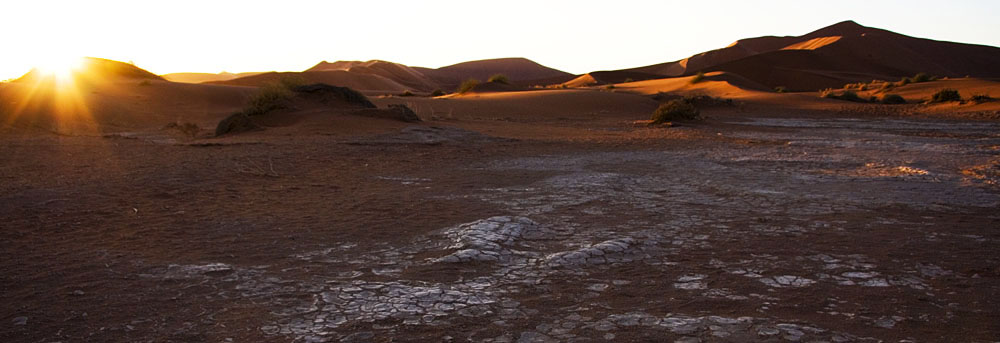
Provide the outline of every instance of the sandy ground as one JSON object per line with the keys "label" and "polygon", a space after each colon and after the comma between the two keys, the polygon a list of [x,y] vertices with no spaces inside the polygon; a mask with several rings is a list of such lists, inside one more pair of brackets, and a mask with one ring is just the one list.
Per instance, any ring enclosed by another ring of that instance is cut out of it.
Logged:
{"label": "sandy ground", "polygon": [[[0,135],[0,304],[0,340],[14,342],[66,341],[291,342],[356,341],[682,341],[991,341],[1000,337],[1000,232],[1000,124],[994,121],[811,114],[740,108],[708,110],[708,121],[666,129],[634,127],[631,121],[648,117],[655,101],[605,92],[563,91],[563,104],[525,96],[511,103],[503,94],[448,100],[385,98],[375,103],[409,102],[429,122],[414,126],[371,119],[368,131],[342,128],[335,135],[293,126],[224,138],[187,139],[159,129],[89,137],[10,132]],[[632,97],[625,107],[601,97]]]}

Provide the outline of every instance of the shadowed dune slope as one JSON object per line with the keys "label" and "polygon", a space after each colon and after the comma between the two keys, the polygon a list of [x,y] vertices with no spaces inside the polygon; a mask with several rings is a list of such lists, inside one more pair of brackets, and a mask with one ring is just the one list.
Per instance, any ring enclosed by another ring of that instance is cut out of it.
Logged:
{"label": "shadowed dune slope", "polygon": [[351,88],[359,91],[382,92],[401,92],[415,89],[404,85],[389,78],[380,75],[339,70],[329,70],[327,71],[285,72],[281,73],[272,72],[225,81],[209,82],[215,84],[220,84],[258,87],[262,85],[279,81],[283,76],[300,77],[309,83],[320,83]]}
{"label": "shadowed dune slope", "polygon": [[847,83],[877,79],[894,79],[922,72],[938,76],[959,77],[969,75],[979,77],[1000,77],[1000,48],[986,46],[939,41],[912,37],[881,29],[866,27],[851,21],[846,21],[797,37],[763,37],[740,40],[728,47],[703,53],[678,61],[630,69],[626,71],[651,73],[667,76],[691,75],[698,72],[723,71],[739,74],[769,87],[783,86],[793,90],[815,90],[828,87],[839,87]]}
{"label": "shadowed dune slope", "polygon": [[347,71],[353,73],[376,75],[381,76],[413,89],[421,91],[432,91],[439,87],[436,83],[420,72],[408,66],[396,63],[378,60],[372,60],[367,62],[355,61],[339,61],[331,63],[324,61],[311,68],[306,70],[306,72],[326,71]]}
{"label": "shadowed dune slope", "polygon": [[557,80],[565,77],[563,81],[550,83],[560,83],[573,78],[574,75],[555,69],[547,67],[525,58],[501,58],[495,59],[473,61],[460,63],[435,69],[425,68],[415,68],[419,71],[443,85],[457,85],[464,80],[472,78],[484,81],[494,74],[504,74],[515,83],[523,84],[527,81],[536,80]]}

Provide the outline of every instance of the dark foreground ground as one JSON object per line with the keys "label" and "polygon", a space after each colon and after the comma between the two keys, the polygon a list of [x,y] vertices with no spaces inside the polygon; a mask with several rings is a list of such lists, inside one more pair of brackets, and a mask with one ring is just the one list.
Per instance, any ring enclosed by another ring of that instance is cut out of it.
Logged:
{"label": "dark foreground ground", "polygon": [[204,342],[421,341],[832,341],[994,341],[1000,339],[1000,124],[937,120],[732,118],[669,129],[618,127],[596,130],[595,139],[501,139],[454,129],[420,129],[373,137],[282,136],[181,142],[146,139],[9,135],[0,137],[0,342],[151,341]]}

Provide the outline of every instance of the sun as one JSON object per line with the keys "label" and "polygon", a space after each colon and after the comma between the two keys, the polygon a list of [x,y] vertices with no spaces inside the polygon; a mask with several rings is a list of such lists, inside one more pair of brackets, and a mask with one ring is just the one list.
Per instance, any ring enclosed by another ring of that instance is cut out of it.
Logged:
{"label": "sun", "polygon": [[78,57],[50,57],[37,62],[36,65],[36,69],[45,77],[51,76],[55,77],[57,81],[68,81],[72,79],[74,72],[80,68],[82,63],[82,58]]}

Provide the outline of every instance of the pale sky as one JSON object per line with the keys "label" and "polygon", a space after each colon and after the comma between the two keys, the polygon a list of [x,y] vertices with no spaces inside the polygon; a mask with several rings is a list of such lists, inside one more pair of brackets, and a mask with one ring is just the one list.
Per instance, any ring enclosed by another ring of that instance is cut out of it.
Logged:
{"label": "pale sky", "polygon": [[320,61],[381,59],[415,66],[438,67],[470,60],[505,57],[526,57],[547,66],[574,73],[635,67],[677,60],[704,51],[723,47],[738,39],[767,35],[799,35],[845,20],[924,38],[1000,46],[1000,1],[919,1],[710,1],[581,1],[518,0],[498,1],[294,1],[211,0],[143,1],[80,1],[0,0],[0,80],[18,77],[43,60],[72,56],[91,56],[131,62],[156,74],[186,72],[301,71]]}

